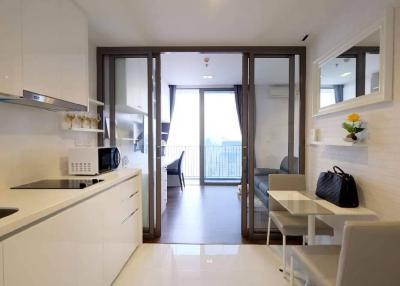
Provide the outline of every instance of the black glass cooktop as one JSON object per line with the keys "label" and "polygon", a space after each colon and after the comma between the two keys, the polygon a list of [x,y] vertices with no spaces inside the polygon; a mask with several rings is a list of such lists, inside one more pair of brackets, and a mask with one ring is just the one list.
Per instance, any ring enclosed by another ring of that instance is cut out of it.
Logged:
{"label": "black glass cooktop", "polygon": [[60,180],[42,180],[10,188],[13,189],[83,189],[90,186],[103,181],[105,180],[93,179],[87,180],[77,179],[64,179]]}

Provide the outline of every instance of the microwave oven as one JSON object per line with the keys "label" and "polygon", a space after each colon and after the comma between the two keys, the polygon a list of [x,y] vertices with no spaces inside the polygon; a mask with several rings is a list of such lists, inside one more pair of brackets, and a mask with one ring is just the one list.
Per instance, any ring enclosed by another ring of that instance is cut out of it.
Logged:
{"label": "microwave oven", "polygon": [[117,169],[120,163],[121,158],[120,153],[117,147],[85,147],[81,148],[74,148],[69,150],[68,155],[68,169],[70,175],[96,175]]}

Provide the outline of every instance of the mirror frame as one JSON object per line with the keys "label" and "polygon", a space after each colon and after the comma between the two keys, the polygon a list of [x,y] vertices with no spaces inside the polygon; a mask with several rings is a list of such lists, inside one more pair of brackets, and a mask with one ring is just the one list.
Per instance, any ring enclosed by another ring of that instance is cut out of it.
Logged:
{"label": "mirror frame", "polygon": [[[324,56],[319,58],[313,62],[312,72],[313,84],[313,117],[360,107],[377,103],[391,101],[393,96],[393,74],[394,40],[394,8],[390,8],[386,10],[385,15],[382,19],[369,27],[356,36],[335,48]],[[368,94],[324,107],[320,107],[320,82],[321,66],[323,65],[332,59],[337,57],[376,31],[380,31],[380,66],[379,87],[379,91]]]}

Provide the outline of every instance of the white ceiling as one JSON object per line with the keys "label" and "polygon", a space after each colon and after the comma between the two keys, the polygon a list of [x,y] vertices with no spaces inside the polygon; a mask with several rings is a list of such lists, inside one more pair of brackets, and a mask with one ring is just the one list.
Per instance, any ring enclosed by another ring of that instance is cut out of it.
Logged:
{"label": "white ceiling", "polygon": [[[354,83],[356,80],[356,58],[349,59],[341,58],[336,58],[331,60],[322,66],[321,73],[321,85],[344,85],[350,83]],[[367,54],[366,63],[366,67],[365,74],[370,76],[372,73],[379,72],[380,66],[380,58],[379,54]]]}
{"label": "white ceiling", "polygon": [[334,17],[344,0],[200,0],[105,0],[75,0],[88,15],[91,39],[96,45],[105,46],[146,45],[302,45],[301,38],[308,33],[312,35],[318,33],[318,29]]}
{"label": "white ceiling", "polygon": [[[161,67],[163,80],[168,84],[181,85],[189,86],[194,85],[209,86],[241,84],[242,80],[242,56],[239,54],[213,54],[191,53],[169,53],[161,55]],[[280,58],[255,58],[255,84],[278,85],[283,85],[288,84],[288,59]],[[208,67],[205,66],[204,58],[209,58]],[[203,79],[204,75],[214,77],[211,79]]]}
{"label": "white ceiling", "polygon": [[[239,54],[212,54],[190,53],[170,53],[166,54],[162,54],[161,63],[162,77],[168,84],[181,85],[228,85],[239,84],[241,83],[242,65],[242,56]],[[204,59],[209,57],[209,62],[208,67],[205,67]],[[213,79],[203,79],[204,74],[213,76]]]}
{"label": "white ceiling", "polygon": [[351,82],[355,82],[356,66],[356,59],[354,58],[348,59],[350,58],[336,58],[331,60],[322,66],[321,71],[321,85],[335,85],[346,84]]}

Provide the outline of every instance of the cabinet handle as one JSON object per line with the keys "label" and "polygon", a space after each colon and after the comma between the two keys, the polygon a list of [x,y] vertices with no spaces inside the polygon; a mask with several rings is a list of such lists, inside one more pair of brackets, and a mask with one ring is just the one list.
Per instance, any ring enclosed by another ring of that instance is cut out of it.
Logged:
{"label": "cabinet handle", "polygon": [[128,197],[130,198],[134,197],[137,193],[138,194],[139,191],[137,191],[133,193]]}
{"label": "cabinet handle", "polygon": [[137,209],[127,216],[122,222],[122,225],[124,223],[138,211],[139,210],[137,207]]}

